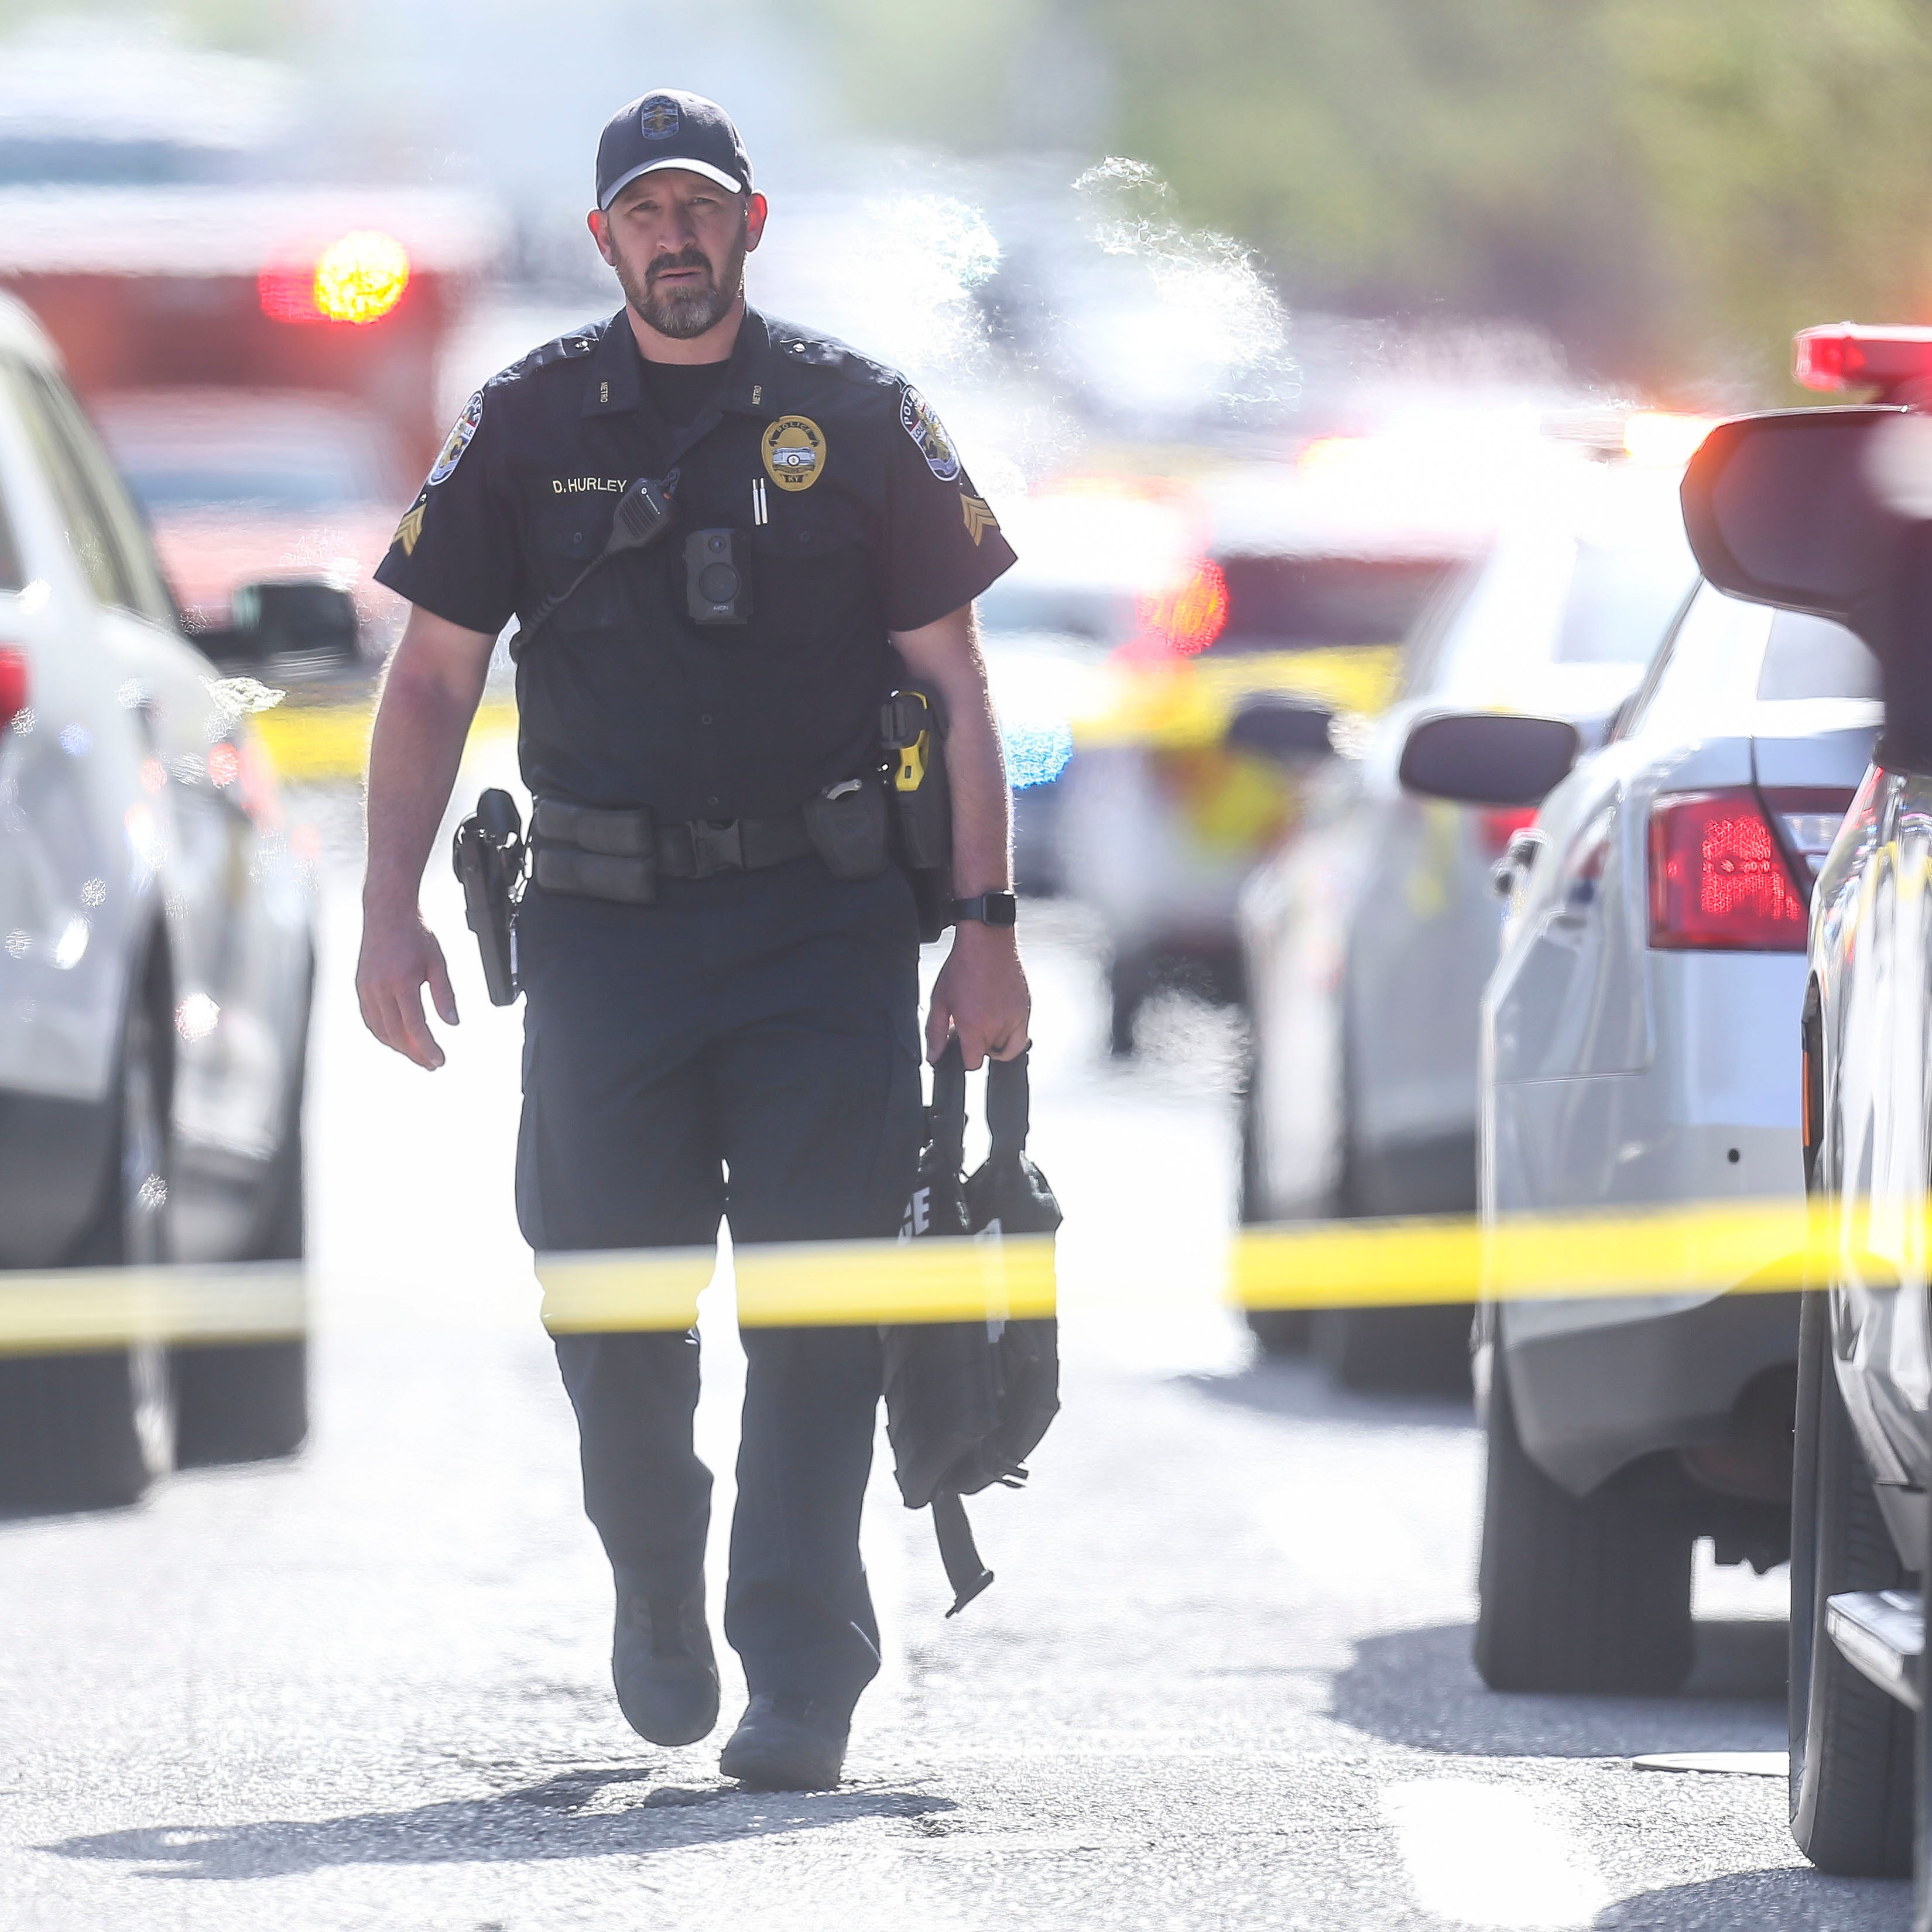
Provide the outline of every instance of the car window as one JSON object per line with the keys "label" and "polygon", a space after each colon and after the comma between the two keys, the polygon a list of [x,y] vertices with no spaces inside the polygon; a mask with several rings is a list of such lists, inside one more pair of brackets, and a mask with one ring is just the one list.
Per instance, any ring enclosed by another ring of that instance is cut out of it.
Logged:
{"label": "car window", "polygon": [[1803,614],[1782,611],[1774,614],[1756,690],[1760,700],[1844,698],[1877,700],[1882,696],[1880,666],[1870,648],[1850,630],[1832,620]]}
{"label": "car window", "polygon": [[1636,664],[1646,663],[1686,596],[1692,574],[1688,550],[1669,544],[1614,545],[1582,542],[1577,543],[1552,659],[1558,663]]}
{"label": "car window", "polygon": [[1024,633],[1047,634],[1079,638],[1110,648],[1130,640],[1137,634],[1138,601],[1133,592],[1074,584],[1022,580],[1010,584],[1004,578],[984,592],[976,604],[981,628],[988,634]]}
{"label": "car window", "polygon": [[1402,688],[1406,696],[1425,693],[1432,688],[1448,649],[1448,640],[1458,629],[1463,612],[1486,574],[1483,565],[1469,562],[1450,573],[1423,610],[1404,650]]}
{"label": "car window", "polygon": [[1519,532],[1500,542],[1454,611],[1438,646],[1414,671],[1411,691],[1435,692],[1469,683],[1486,683],[1510,669],[1551,663],[1645,664],[1648,662],[1695,580],[1694,567],[1682,538],[1651,531],[1625,542],[1586,542],[1551,531]]}
{"label": "car window", "polygon": [[24,588],[26,582],[25,566],[5,497],[3,482],[0,482],[0,592],[16,592]]}
{"label": "car window", "polygon": [[86,418],[67,390],[41,370],[29,370],[28,381],[48,418],[106,545],[108,571],[114,589],[107,602],[164,624],[172,624],[175,609],[142,519],[116,470]]}
{"label": "car window", "polygon": [[94,502],[47,409],[43,393],[25,368],[10,359],[1,364],[44,475],[54,494],[70,549],[98,599],[106,605],[122,602],[130,592],[116,567],[116,560],[98,506]]}
{"label": "car window", "polygon": [[1410,632],[1454,566],[1441,559],[1226,554],[1220,559],[1228,597],[1226,626],[1212,648],[1216,656],[1243,651],[1306,650],[1327,646],[1398,644]]}
{"label": "car window", "polygon": [[1672,738],[1696,736],[1708,728],[1714,714],[1748,698],[1757,681],[1772,614],[1766,608],[1730,598],[1708,584],[1701,584],[1660,654],[1619,736],[1630,737],[1657,733]]}

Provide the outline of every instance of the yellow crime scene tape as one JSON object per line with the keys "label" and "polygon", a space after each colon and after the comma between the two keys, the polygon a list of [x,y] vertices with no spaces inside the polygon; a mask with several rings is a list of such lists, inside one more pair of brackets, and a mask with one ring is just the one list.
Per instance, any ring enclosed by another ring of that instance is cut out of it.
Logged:
{"label": "yellow crime scene tape", "polygon": [[[1928,1230],[1925,1214],[1834,1215],[1798,1199],[1702,1203],[1678,1208],[1509,1217],[1489,1226],[1469,1217],[1287,1224],[1241,1230],[1226,1255],[1228,1300],[1255,1310],[1790,1292],[1852,1277],[1871,1287],[1923,1278]],[[989,1240],[824,1242],[740,1246],[733,1254],[738,1322],[743,1326],[806,1326],[1042,1318],[1057,1312],[1054,1236]],[[302,1334],[308,1326],[307,1278],[301,1264],[37,1271],[0,1274],[0,1354],[103,1348],[140,1342],[241,1341]],[[716,1264],[715,1250],[703,1248],[538,1254],[535,1264],[544,1325],[554,1333],[688,1328]],[[1080,1306],[1090,1319],[1105,1308],[1083,1294]]]}
{"label": "yellow crime scene tape", "polygon": [[81,1352],[147,1342],[237,1342],[292,1339],[304,1335],[310,1325],[307,1272],[299,1262],[65,1269],[0,1274],[0,1354]]}
{"label": "yellow crime scene tape", "polygon": [[[254,724],[280,778],[287,782],[314,782],[361,778],[365,772],[374,711],[374,694],[356,700],[337,704],[282,704],[254,716]],[[469,747],[514,739],[518,727],[514,699],[492,694],[480,704],[468,740]]]}

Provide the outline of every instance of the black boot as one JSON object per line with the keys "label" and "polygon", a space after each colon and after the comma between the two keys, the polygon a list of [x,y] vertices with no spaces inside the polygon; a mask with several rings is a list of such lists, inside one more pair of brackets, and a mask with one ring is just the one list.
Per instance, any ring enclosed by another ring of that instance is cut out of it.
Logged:
{"label": "black boot", "polygon": [[832,1790],[839,1782],[849,1730],[849,1718],[836,1706],[800,1695],[782,1693],[754,1694],[742,1719],[720,1756],[721,1773],[753,1790]]}
{"label": "black boot", "polygon": [[616,1579],[616,1608],[613,1652],[613,1678],[620,1708],[630,1726],[649,1741],[665,1747],[692,1744],[709,1735],[716,1724],[719,1708],[719,1682],[705,1612],[703,1577],[686,1588],[652,1588],[635,1575],[620,1571]]}

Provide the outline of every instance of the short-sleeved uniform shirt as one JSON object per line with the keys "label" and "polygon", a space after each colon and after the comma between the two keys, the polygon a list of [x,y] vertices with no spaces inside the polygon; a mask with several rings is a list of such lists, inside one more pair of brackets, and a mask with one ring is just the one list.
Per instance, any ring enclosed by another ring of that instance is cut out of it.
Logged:
{"label": "short-sleeved uniform shirt", "polygon": [[[647,806],[669,820],[777,814],[877,763],[879,706],[892,679],[888,632],[920,628],[970,602],[1015,559],[931,408],[902,377],[838,344],[747,311],[714,400],[687,425],[673,427],[655,406],[626,314],[549,342],[495,377],[472,398],[375,574],[406,600],[466,628],[495,633],[566,589],[604,546],[619,494],[636,477],[668,480],[679,521],[666,542],[607,560],[540,626],[518,662],[520,758],[525,781],[535,794],[598,806]],[[739,626],[699,626],[690,614],[684,551],[688,532],[724,527],[740,533],[750,560],[752,614]]]}

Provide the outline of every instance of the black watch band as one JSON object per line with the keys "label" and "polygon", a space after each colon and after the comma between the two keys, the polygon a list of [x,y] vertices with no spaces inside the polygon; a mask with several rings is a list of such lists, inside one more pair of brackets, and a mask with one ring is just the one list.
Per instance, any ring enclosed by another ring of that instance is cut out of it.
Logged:
{"label": "black watch band", "polygon": [[955,898],[952,902],[952,916],[955,922],[975,921],[993,926],[1012,928],[1016,924],[1017,903],[1015,894],[1010,891],[990,891],[969,898]]}

